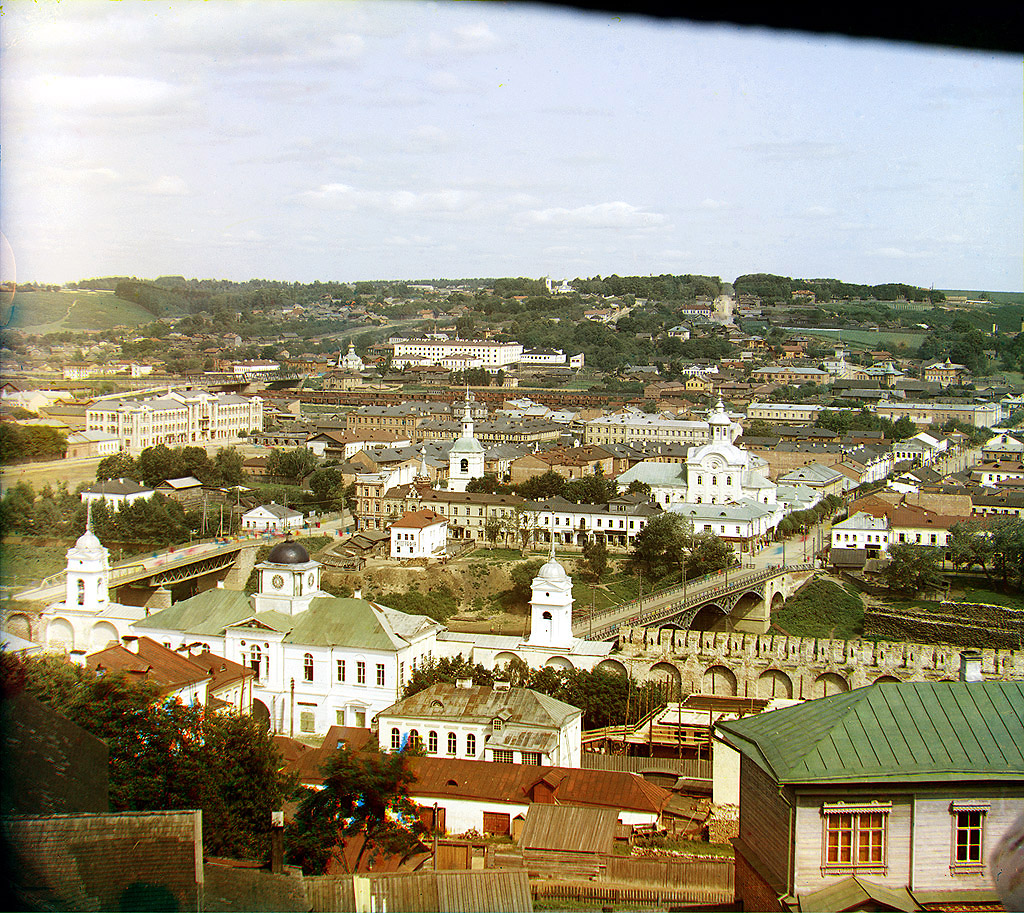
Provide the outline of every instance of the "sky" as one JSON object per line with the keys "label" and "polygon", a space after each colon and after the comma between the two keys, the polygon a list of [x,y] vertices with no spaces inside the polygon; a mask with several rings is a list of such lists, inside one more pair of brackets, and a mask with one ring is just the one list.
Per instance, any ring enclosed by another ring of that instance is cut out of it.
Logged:
{"label": "sky", "polygon": [[302,281],[527,276],[573,277],[693,273],[732,278],[750,272],[978,290],[1024,290],[1023,67],[1015,55],[642,18],[515,3],[281,0],[179,2],[11,0],[0,16],[0,226],[14,253],[3,261],[4,280],[55,282],[119,275]]}

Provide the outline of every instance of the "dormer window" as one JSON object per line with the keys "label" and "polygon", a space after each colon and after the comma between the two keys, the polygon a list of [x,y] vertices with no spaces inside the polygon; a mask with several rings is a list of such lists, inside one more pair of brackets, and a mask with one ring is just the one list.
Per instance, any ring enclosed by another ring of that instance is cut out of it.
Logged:
{"label": "dormer window", "polygon": [[503,720],[499,718],[494,718],[492,721],[492,732],[500,732],[503,727]]}

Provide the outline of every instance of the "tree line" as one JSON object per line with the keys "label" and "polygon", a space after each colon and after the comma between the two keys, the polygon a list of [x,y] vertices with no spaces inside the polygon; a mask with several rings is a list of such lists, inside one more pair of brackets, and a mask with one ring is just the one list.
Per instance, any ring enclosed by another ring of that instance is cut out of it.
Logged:
{"label": "tree line", "polygon": [[169,448],[163,443],[144,449],[136,459],[123,451],[100,460],[96,474],[97,481],[124,478],[155,487],[166,480],[191,476],[208,486],[226,486],[242,484],[246,481],[242,455],[233,447],[219,448],[212,460],[204,447],[188,446]]}
{"label": "tree line", "polygon": [[67,439],[64,433],[54,428],[40,425],[23,425],[4,421],[0,426],[0,463],[9,464],[37,460],[63,459],[67,451]]}

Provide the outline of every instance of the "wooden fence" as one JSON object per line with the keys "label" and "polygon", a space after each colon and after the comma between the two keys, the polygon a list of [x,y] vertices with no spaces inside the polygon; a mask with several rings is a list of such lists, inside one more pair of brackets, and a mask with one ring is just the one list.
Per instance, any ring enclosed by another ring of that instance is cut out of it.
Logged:
{"label": "wooden fence", "polygon": [[584,751],[581,755],[581,769],[625,771],[639,774],[649,770],[672,770],[682,777],[693,779],[712,779],[712,761],[708,759],[651,758],[622,755],[610,755]]}

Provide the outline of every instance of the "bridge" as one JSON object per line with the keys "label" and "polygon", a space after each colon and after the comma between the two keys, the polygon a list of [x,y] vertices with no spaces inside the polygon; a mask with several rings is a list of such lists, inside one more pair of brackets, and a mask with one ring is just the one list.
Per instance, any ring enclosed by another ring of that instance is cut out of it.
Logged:
{"label": "bridge", "polygon": [[772,609],[778,607],[814,570],[814,564],[797,564],[756,569],[732,569],[667,587],[576,621],[573,626],[574,636],[590,640],[607,640],[616,636],[621,626],[638,627],[671,627],[680,629],[715,630],[755,633],[767,633]]}
{"label": "bridge", "polygon": [[[272,541],[264,538],[233,540],[211,540],[159,553],[111,566],[108,581],[112,601],[120,601],[115,595],[119,589],[131,587],[144,590],[169,589],[210,574],[227,573],[234,567],[241,552]],[[14,597],[19,600],[49,603],[63,599],[66,591],[66,571],[61,571],[46,578],[37,585],[17,592]]]}

